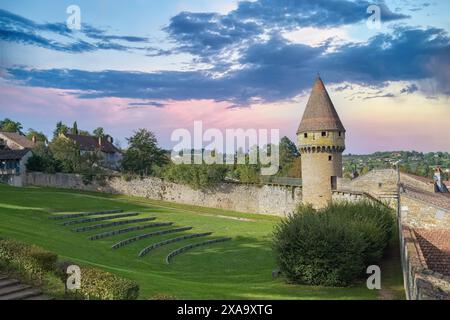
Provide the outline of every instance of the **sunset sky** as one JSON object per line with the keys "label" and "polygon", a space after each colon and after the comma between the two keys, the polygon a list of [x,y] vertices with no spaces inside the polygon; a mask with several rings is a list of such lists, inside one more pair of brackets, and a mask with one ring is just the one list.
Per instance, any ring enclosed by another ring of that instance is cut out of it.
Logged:
{"label": "sunset sky", "polygon": [[[161,145],[171,149],[170,133],[177,128],[191,129],[195,120],[202,120],[205,128],[276,128],[293,140],[313,82],[318,72],[324,81],[347,132],[347,154],[391,150],[450,151],[450,0],[351,1],[347,0],[265,0],[243,1],[219,0],[141,0],[119,1],[95,0],[61,1],[2,0],[0,4],[0,118],[8,117],[21,122],[25,129],[32,128],[44,132],[50,137],[57,121],[62,121],[70,125],[76,120],[80,129],[89,130],[101,126],[125,147],[126,139],[138,128],[147,128],[155,132]],[[74,4],[81,8],[81,30],[69,30],[66,25],[68,6]],[[381,29],[369,29],[366,24],[369,15],[366,10],[372,4],[378,4],[381,10]]]}

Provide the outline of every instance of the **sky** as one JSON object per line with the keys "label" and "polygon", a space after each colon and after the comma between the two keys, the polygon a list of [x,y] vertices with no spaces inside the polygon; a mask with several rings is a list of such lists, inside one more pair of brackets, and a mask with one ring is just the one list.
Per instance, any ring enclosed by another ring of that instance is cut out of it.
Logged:
{"label": "sky", "polygon": [[[101,125],[122,147],[137,128],[147,128],[155,133],[161,146],[170,150],[176,142],[170,140],[171,133],[178,128],[192,129],[195,121],[203,121],[203,128],[234,129],[276,129],[293,140],[313,83],[318,73],[325,83],[346,130],[346,153],[361,154],[387,150],[450,151],[450,18],[450,0],[261,0],[245,1],[223,0],[112,1],[102,0],[41,0],[2,0],[0,4],[0,119],[7,117],[22,123],[25,130],[31,128],[42,131],[50,137],[57,121],[70,125],[77,120],[78,128],[91,131]],[[80,30],[68,28],[67,7],[77,5],[80,10]],[[380,14],[380,29],[367,22],[374,12],[366,12],[370,5],[376,5]]]}

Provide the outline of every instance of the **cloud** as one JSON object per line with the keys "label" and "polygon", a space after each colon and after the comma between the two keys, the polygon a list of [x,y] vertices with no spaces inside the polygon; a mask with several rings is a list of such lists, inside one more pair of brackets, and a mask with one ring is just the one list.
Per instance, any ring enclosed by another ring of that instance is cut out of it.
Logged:
{"label": "cloud", "polygon": [[[188,52],[207,60],[211,54],[223,53],[224,49],[230,50],[243,45],[260,41],[262,36],[275,32],[286,31],[291,31],[301,27],[329,28],[352,24],[366,20],[369,16],[366,9],[374,3],[368,1],[330,0],[304,0],[300,1],[284,0],[258,0],[256,1],[242,1],[238,3],[237,9],[225,15],[214,13],[204,13],[182,12],[171,18],[169,25],[164,29],[178,46],[178,50]],[[382,0],[375,3],[380,6],[382,20],[386,22],[408,18],[410,16],[392,12]]]}
{"label": "cloud", "polygon": [[435,28],[421,29],[401,27],[394,30],[393,34],[379,34],[365,43],[352,43],[344,45],[331,52],[326,52],[328,46],[313,47],[303,44],[290,43],[285,39],[276,35],[265,42],[249,46],[238,60],[242,68],[230,71],[218,77],[208,70],[180,71],[140,72],[106,70],[102,71],[91,71],[63,69],[42,70],[19,67],[8,69],[6,78],[26,86],[53,88],[79,91],[78,97],[88,99],[107,97],[113,97],[162,101],[170,99],[176,100],[207,99],[218,101],[227,101],[237,106],[250,105],[252,101],[265,102],[273,102],[294,97],[311,86],[311,81],[319,71],[328,84],[352,83],[375,87],[383,87],[387,81],[409,81],[439,78],[439,86],[434,86],[438,94],[449,94],[450,80],[447,72],[435,73],[437,66],[450,66],[450,39],[445,31]]}
{"label": "cloud", "polygon": [[[73,31],[67,28],[66,24],[62,23],[38,23],[7,11],[0,9],[0,40],[41,47],[52,50],[70,53],[76,53],[89,52],[99,50],[116,50],[120,51],[135,50],[146,50],[142,45],[147,43],[149,39],[142,37],[114,35],[107,34],[105,31],[83,23],[80,31]],[[141,44],[141,47],[132,46],[129,44]]]}
{"label": "cloud", "polygon": [[400,93],[402,94],[407,93],[405,94],[410,94],[415,92],[419,90],[418,86],[416,84],[412,84],[405,87],[406,88],[401,89]]}
{"label": "cloud", "polygon": [[152,107],[161,108],[166,106],[166,104],[164,103],[159,102],[155,101],[150,101],[146,102],[138,102],[128,103],[128,105],[130,108],[131,109],[137,107]]}

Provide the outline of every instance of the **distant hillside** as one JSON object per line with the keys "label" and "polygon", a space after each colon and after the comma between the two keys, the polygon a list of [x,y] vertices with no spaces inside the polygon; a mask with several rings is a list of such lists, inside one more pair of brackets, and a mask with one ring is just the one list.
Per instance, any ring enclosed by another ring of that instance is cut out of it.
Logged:
{"label": "distant hillside", "polygon": [[444,180],[449,180],[450,166],[450,154],[447,152],[436,152],[424,153],[413,151],[395,151],[391,152],[378,152],[367,155],[357,155],[349,154],[343,156],[344,176],[347,177],[351,177],[353,173],[363,174],[373,169],[392,168],[396,168],[397,163],[399,165],[401,171],[411,173],[422,176],[432,178],[436,167],[441,167]]}

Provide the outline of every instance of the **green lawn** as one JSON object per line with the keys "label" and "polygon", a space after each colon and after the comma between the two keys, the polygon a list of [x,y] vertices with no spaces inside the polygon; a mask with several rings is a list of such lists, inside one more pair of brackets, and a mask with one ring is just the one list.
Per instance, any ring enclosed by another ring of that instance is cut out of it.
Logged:
{"label": "green lawn", "polygon": [[[366,289],[365,283],[346,288],[333,288],[310,286],[288,285],[281,279],[272,280],[272,271],[275,266],[270,244],[272,231],[279,218],[271,216],[239,213],[222,210],[175,204],[131,197],[45,188],[16,188],[0,185],[0,235],[39,245],[60,255],[60,259],[98,267],[139,282],[141,299],[147,299],[159,294],[169,295],[182,299],[377,299],[381,293]],[[60,226],[60,222],[48,218],[59,213],[72,213],[97,210],[122,209],[126,212],[141,212],[137,218],[155,216],[157,220],[148,222],[174,222],[173,227],[193,226],[193,230],[141,240],[116,250],[109,248],[116,242],[131,236],[168,228],[164,227],[133,232],[95,241],[87,240],[88,236],[109,230],[128,227],[129,225],[75,234],[72,229],[79,226]],[[391,297],[400,298],[404,296],[398,254],[391,254],[382,264],[382,285]],[[186,234],[212,232],[211,236],[174,243],[151,252],[143,258],[136,256],[142,248],[156,242]],[[166,254],[189,243],[214,239],[219,237],[233,237],[231,241],[198,248],[175,257],[170,265],[165,264]]]}

